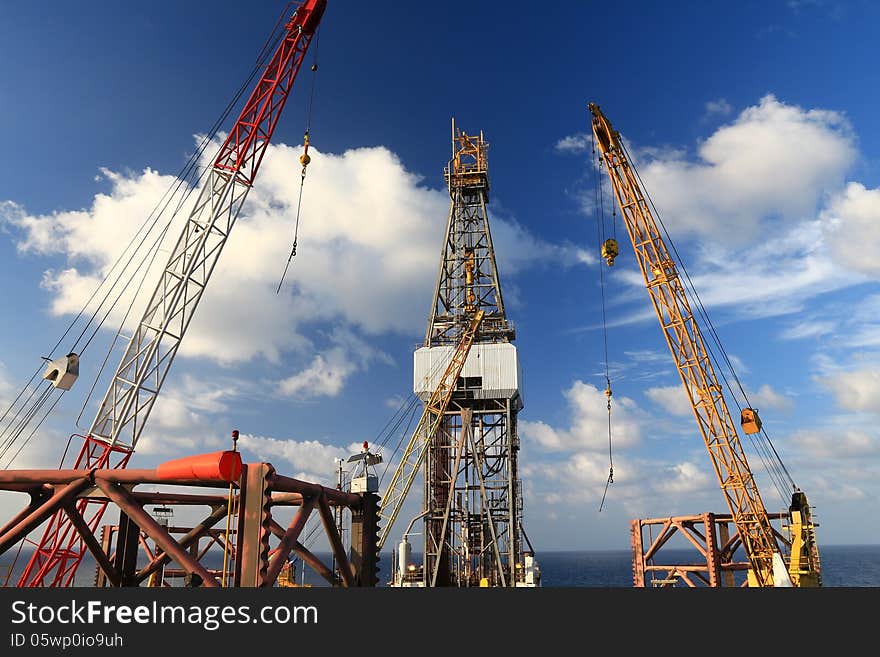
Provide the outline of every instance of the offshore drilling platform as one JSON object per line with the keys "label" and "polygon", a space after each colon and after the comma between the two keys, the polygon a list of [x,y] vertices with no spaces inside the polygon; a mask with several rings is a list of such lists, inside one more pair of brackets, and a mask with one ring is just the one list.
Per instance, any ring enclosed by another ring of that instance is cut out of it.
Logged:
{"label": "offshore drilling platform", "polygon": [[[407,529],[396,552],[393,586],[537,586],[541,577],[522,524],[522,496],[517,464],[518,451],[517,416],[523,406],[514,327],[507,317],[487,212],[489,193],[488,144],[481,135],[469,135],[457,129],[453,120],[453,155],[444,172],[451,200],[434,294],[424,344],[414,352],[414,391],[425,403],[424,424],[432,428],[422,449],[423,498],[421,512],[409,525],[421,519],[423,526],[422,565],[412,563]],[[407,462],[397,472],[404,473]]]}
{"label": "offshore drilling platform", "polygon": [[[189,456],[148,469],[127,467],[227,240],[256,178],[264,155],[324,13],[327,0],[303,0],[278,30],[275,49],[265,49],[255,71],[264,70],[209,168],[188,217],[86,435],[72,434],[57,470],[0,470],[0,491],[28,495],[26,506],[0,527],[0,552],[17,555],[2,584],[33,588],[83,585],[76,577],[87,554],[95,564],[94,586],[163,586],[248,587],[295,586],[295,558],[334,587],[379,586],[379,556],[417,479],[421,484],[421,503],[392,551],[389,587],[540,587],[540,571],[524,528],[517,420],[523,404],[515,328],[507,316],[489,221],[488,142],[452,126],[452,156],[443,172],[451,201],[425,337],[413,356],[413,393],[422,403],[422,415],[385,490],[370,469],[383,460],[367,448],[349,459],[358,470],[345,487],[341,475],[335,488],[283,476],[270,463],[243,463],[233,434],[232,450]],[[687,586],[821,587],[820,564],[811,507],[781,462],[773,464],[793,488],[788,513],[769,514],[760,496],[679,272],[651,211],[651,206],[619,135],[596,105],[591,104],[593,134],[653,304],[731,512],[632,521],[634,585]],[[14,451],[12,461],[78,376],[85,331],[58,356],[51,353],[0,420],[0,458]],[[707,564],[657,564],[657,553],[676,531],[698,546]],[[318,517],[331,555],[329,562],[308,549],[307,523]],[[741,410],[741,431],[756,440],[766,437],[756,410],[748,402]],[[175,508],[207,508],[199,522],[177,527],[169,522]],[[601,247],[609,267],[620,253],[617,241],[609,238]],[[305,130],[300,193],[309,161],[309,130]],[[105,301],[118,283],[124,289],[137,280],[113,277]],[[645,541],[642,529],[660,525],[660,536]],[[421,535],[421,560],[414,558],[414,535]],[[770,520],[783,520],[785,535],[772,526]],[[749,561],[734,559],[741,546]],[[607,388],[610,438],[610,377]]]}

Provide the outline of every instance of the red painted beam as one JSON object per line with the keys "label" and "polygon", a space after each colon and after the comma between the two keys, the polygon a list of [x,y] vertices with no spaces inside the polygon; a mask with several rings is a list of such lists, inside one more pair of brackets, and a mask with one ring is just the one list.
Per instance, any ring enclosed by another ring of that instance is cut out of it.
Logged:
{"label": "red painted beam", "polygon": [[65,486],[56,491],[52,496],[10,529],[0,536],[0,555],[35,528],[69,501],[76,498],[81,492],[93,484],[89,479],[79,479],[70,482]]}
{"label": "red painted beam", "polygon": [[71,522],[107,577],[114,586],[121,586],[121,578],[120,574],[100,545],[84,519],[76,508],[75,503],[69,501],[63,508]]}
{"label": "red painted beam", "polygon": [[343,582],[346,587],[353,587],[355,584],[352,574],[351,568],[329,506],[325,497],[319,498],[319,510],[324,528],[339,566],[339,570],[342,576]]}
{"label": "red painted beam", "polygon": [[294,517],[288,529],[283,536],[270,561],[262,586],[271,586],[276,580],[293,547],[298,539],[316,502],[316,498],[311,498],[306,500]]}
{"label": "red painted beam", "polygon": [[[215,507],[210,515],[193,528],[184,536],[177,541],[178,546],[185,550],[193,543],[204,535],[218,522],[227,515],[226,501],[224,500],[222,506]],[[140,582],[146,579],[163,565],[167,563],[171,560],[171,556],[166,552],[158,555],[143,568],[135,574],[135,578]],[[170,527],[165,531],[170,531]]]}
{"label": "red painted beam", "polygon": [[360,495],[346,492],[316,484],[272,473],[268,478],[272,490],[276,491],[300,493],[305,496],[314,497],[325,495],[328,501],[351,508],[360,508],[362,501]]}
{"label": "red painted beam", "polygon": [[199,575],[203,581],[203,585],[209,587],[219,587],[217,580],[167,533],[138,503],[127,490],[107,480],[96,477],[96,485],[118,506],[170,556],[185,569],[192,573]]}

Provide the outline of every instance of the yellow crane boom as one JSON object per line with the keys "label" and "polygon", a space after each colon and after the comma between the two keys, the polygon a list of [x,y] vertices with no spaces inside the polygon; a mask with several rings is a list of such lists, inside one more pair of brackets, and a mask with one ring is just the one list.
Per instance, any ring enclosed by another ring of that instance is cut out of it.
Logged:
{"label": "yellow crane boom", "polygon": [[[745,454],[698,325],[693,314],[675,263],[662,237],[618,133],[596,104],[589,103],[593,135],[631,242],[657,317],[688,397],[719,482],[750,563],[749,582],[750,586],[815,586],[819,584],[818,555],[809,505],[802,491],[794,492],[791,509],[792,550],[789,566],[786,570],[778,541]],[[747,408],[742,410],[741,425],[747,434],[760,432],[761,425],[755,410]],[[612,260],[617,254],[617,244],[610,241],[603,248],[603,256]]]}
{"label": "yellow crane boom", "polygon": [[379,539],[377,545],[377,552],[381,550],[393,524],[396,519],[418,471],[424,459],[430,442],[438,431],[450,402],[458,380],[479,327],[485,314],[485,310],[478,310],[473,315],[467,327],[463,330],[456,348],[438,384],[425,406],[422,416],[407,445],[400,462],[390,482],[379,513]]}

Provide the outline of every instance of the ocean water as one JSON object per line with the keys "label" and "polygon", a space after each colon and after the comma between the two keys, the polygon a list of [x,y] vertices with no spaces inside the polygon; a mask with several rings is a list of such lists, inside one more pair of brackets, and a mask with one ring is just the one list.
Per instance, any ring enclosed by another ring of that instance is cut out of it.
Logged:
{"label": "ocean water", "polygon": [[[633,587],[632,558],[629,550],[619,551],[598,551],[538,552],[536,556],[541,570],[542,587]],[[827,587],[880,587],[880,545],[832,545],[820,547],[822,586]],[[664,563],[686,563],[694,559],[694,550],[669,550],[663,549]]]}
{"label": "ocean water", "polygon": [[[541,572],[542,587],[633,587],[631,554],[629,550],[608,551],[557,551],[537,552],[536,556]],[[880,587],[880,545],[831,545],[821,547],[823,587]],[[315,586],[327,586],[327,582],[309,568],[297,563],[297,583]],[[93,562],[85,559],[77,571],[76,586],[93,586],[95,569]],[[693,550],[664,550],[664,563],[686,563],[694,558]],[[390,554],[383,552],[380,564],[380,580],[385,581],[390,575]],[[6,566],[12,563],[13,554],[0,555],[0,586],[6,578]],[[26,560],[26,554],[22,554],[15,570],[19,573]],[[317,554],[325,563],[330,564],[330,555]],[[14,585],[14,579],[10,579],[10,585]]]}

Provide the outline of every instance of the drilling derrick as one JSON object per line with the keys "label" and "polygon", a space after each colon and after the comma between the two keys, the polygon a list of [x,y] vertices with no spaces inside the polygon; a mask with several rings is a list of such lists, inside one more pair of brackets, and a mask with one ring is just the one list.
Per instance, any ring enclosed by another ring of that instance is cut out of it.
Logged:
{"label": "drilling derrick", "polygon": [[414,392],[427,404],[438,385],[440,376],[476,313],[483,315],[449,403],[428,446],[423,464],[424,482],[423,511],[423,581],[426,586],[514,586],[525,584],[525,561],[532,563],[532,555],[523,552],[522,503],[517,470],[517,414],[522,408],[514,327],[506,317],[486,206],[489,198],[487,155],[488,144],[481,133],[476,136],[457,131],[453,120],[452,158],[444,172],[451,200],[440,265],[424,345],[414,352]]}

